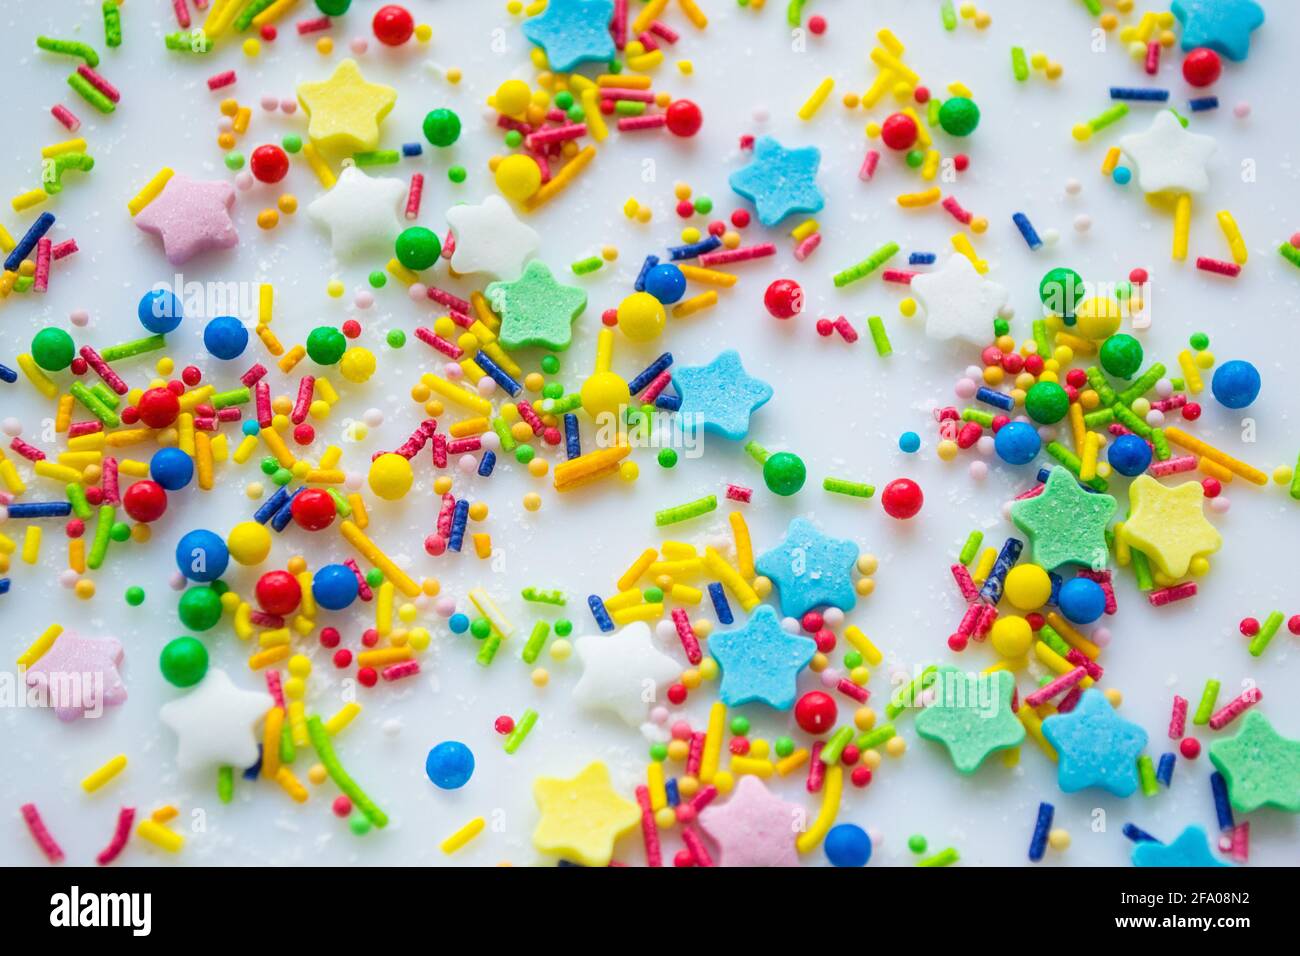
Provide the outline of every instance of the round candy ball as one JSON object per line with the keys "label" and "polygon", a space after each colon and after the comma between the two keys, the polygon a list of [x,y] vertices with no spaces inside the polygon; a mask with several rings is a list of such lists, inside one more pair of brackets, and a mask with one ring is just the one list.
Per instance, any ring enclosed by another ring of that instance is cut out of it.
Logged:
{"label": "round candy ball", "polygon": [[372,22],[372,29],[377,39],[386,46],[400,46],[409,40],[415,29],[414,21],[411,14],[404,7],[389,4],[382,7],[375,13]]}
{"label": "round candy ball", "polygon": [[433,784],[441,789],[454,790],[463,787],[472,777],[475,766],[474,756],[469,747],[458,741],[445,741],[438,744],[430,750],[426,760],[426,773]]}
{"label": "round candy ball", "polygon": [[217,580],[227,569],[229,562],[229,552],[223,539],[212,531],[204,529],[195,529],[185,534],[176,545],[175,556],[177,565],[183,576],[190,580],[207,583]]}
{"label": "round candy ball", "polygon": [[779,452],[769,455],[763,466],[763,478],[769,490],[780,496],[790,496],[798,492],[804,485],[806,478],[806,466],[799,457],[789,452]]}
{"label": "round candy ball", "polygon": [[448,109],[440,108],[430,111],[425,118],[423,124],[423,131],[426,138],[433,145],[439,147],[448,147],[458,140],[461,130],[461,123],[457,114]]}
{"label": "round candy ball", "polygon": [[1122,317],[1119,304],[1116,300],[1108,297],[1095,296],[1086,299],[1080,304],[1076,312],[1076,322],[1075,331],[1085,338],[1100,341],[1114,334],[1119,328]]}
{"label": "round candy ball", "polygon": [[881,497],[882,507],[889,516],[899,520],[906,520],[912,518],[921,510],[924,499],[922,490],[917,483],[907,478],[899,478],[888,483],[883,490]]}
{"label": "round candy ball", "polygon": [[1185,80],[1191,85],[1198,88],[1212,85],[1219,77],[1222,70],[1222,63],[1218,54],[1213,50],[1203,47],[1198,47],[1188,52],[1183,61],[1182,70]]}
{"label": "round candy ball", "polygon": [[[144,391],[136,407],[141,422],[152,428],[160,429],[170,427],[177,419],[180,412],[179,398],[171,389],[164,387],[153,387]],[[192,461],[188,456],[184,456],[191,464],[192,473]],[[168,449],[183,454],[176,449]]]}
{"label": "round candy ball", "polygon": [[332,326],[320,326],[313,329],[308,335],[305,346],[309,358],[318,365],[331,366],[339,362],[347,348],[347,340],[342,331]]}
{"label": "round candy ball", "polygon": [[164,448],[154,453],[150,460],[150,476],[164,489],[170,491],[179,490],[187,486],[192,479],[194,471],[193,459],[177,448]]}
{"label": "round candy ball", "polygon": [[441,246],[439,238],[433,231],[421,226],[414,226],[401,231],[395,243],[395,254],[399,262],[408,269],[415,271],[421,271],[432,267],[438,260],[441,253]]}
{"label": "round candy ball", "polygon": [[1077,577],[1063,583],[1058,593],[1058,606],[1065,619],[1077,624],[1088,624],[1100,618],[1104,612],[1106,603],[1105,593],[1098,583],[1087,578]]}
{"label": "round candy ball", "polygon": [[618,326],[629,339],[638,342],[650,341],[661,335],[666,323],[666,315],[662,302],[648,292],[633,292],[621,301],[616,311]]}
{"label": "round candy ball", "polygon": [[1047,381],[1040,381],[1029,389],[1025,397],[1025,410],[1032,420],[1041,424],[1049,425],[1061,421],[1067,414],[1070,401],[1068,393],[1058,383]]}
{"label": "round candy ball", "polygon": [[203,339],[205,348],[215,357],[222,360],[232,360],[243,354],[248,342],[249,334],[245,326],[234,316],[218,316],[209,321],[204,330]]}
{"label": "round candy ball", "polygon": [[1110,335],[1103,343],[1100,350],[1100,364],[1107,373],[1118,378],[1129,379],[1140,369],[1145,353],[1140,342],[1133,336],[1123,333]]}
{"label": "round candy ball", "polygon": [[359,583],[355,574],[349,566],[341,564],[328,564],[315,572],[312,582],[312,596],[318,605],[332,611],[344,610],[354,602],[359,592]]}
{"label": "round candy ball", "polygon": [[162,517],[167,507],[167,496],[163,487],[155,481],[146,479],[134,482],[122,493],[122,502],[124,510],[133,520],[143,523],[149,523]]}
{"label": "round candy ball", "polygon": [[791,279],[777,279],[770,284],[764,293],[764,304],[770,315],[778,319],[789,319],[803,311],[804,299],[803,292],[798,283]]}
{"label": "round candy ball", "polygon": [[289,161],[287,153],[281,146],[273,144],[266,144],[255,148],[250,157],[250,170],[255,178],[261,182],[271,184],[279,182],[287,175],[289,168]]}
{"label": "round candy ball", "polygon": [[1041,440],[1036,429],[1027,422],[1012,421],[1004,425],[995,433],[994,440],[995,451],[1001,459],[1012,465],[1022,465],[1034,460],[1041,448]]}
{"label": "round candy ball", "polygon": [[160,669],[165,679],[176,687],[190,687],[198,683],[205,676],[208,666],[208,653],[205,646],[198,639],[188,636],[181,636],[167,643],[162,650],[160,657]]}
{"label": "round candy ball", "polygon": [[145,293],[138,302],[137,317],[146,330],[153,334],[166,334],[176,329],[184,317],[181,302],[171,291],[164,289],[154,289]]}
{"label": "round candy ball", "polygon": [[54,327],[47,327],[36,334],[32,339],[30,351],[35,364],[46,371],[62,371],[70,366],[76,354],[76,347],[71,335],[62,329]]}
{"label": "round candy ball", "polygon": [[872,854],[872,842],[867,832],[855,824],[843,823],[832,827],[825,837],[824,848],[827,859],[834,867],[864,867],[870,859]]}
{"label": "round candy ball", "polygon": [[1004,596],[1008,602],[1018,609],[1024,611],[1033,611],[1045,605],[1051,596],[1052,585],[1050,577],[1044,568],[1036,564],[1024,563],[1012,567],[1006,576],[1004,583]]}
{"label": "round candy ball", "polygon": [[502,159],[494,171],[494,176],[497,187],[506,197],[517,202],[522,202],[535,194],[541,186],[541,171],[535,160],[525,154],[512,154]]}
{"label": "round candy ball", "polygon": [[829,731],[834,725],[838,715],[838,707],[834,698],[822,691],[809,691],[801,696],[795,705],[794,714],[798,726],[809,734],[817,735]]}
{"label": "round candy ball", "polygon": [[261,575],[255,585],[255,596],[259,605],[266,613],[284,616],[293,612],[300,604],[302,595],[301,586],[295,577],[286,570],[272,570]]}
{"label": "round candy ball", "polygon": [[309,488],[301,491],[293,498],[290,506],[292,518],[299,526],[308,531],[318,531],[328,527],[333,521],[337,513],[334,499],[323,489]]}
{"label": "round candy ball", "polygon": [[1239,409],[1247,407],[1253,403],[1258,396],[1261,386],[1261,377],[1256,367],[1249,362],[1241,360],[1231,360],[1215,369],[1211,384],[1211,390],[1216,400],[1229,409]]}
{"label": "round candy ball", "polygon": [[957,96],[944,101],[939,109],[939,124],[951,136],[963,137],[970,135],[977,128],[980,118],[979,107],[969,98]]}
{"label": "round candy ball", "polygon": [[413,472],[409,461],[403,456],[393,453],[386,453],[373,461],[369,469],[368,482],[372,491],[381,498],[391,501],[401,499],[409,490],[413,482]]}
{"label": "round candy ball", "polygon": [[256,521],[250,520],[236,524],[231,530],[226,539],[227,548],[230,555],[238,564],[245,566],[255,566],[266,560],[272,547],[272,536],[266,526]]}
{"label": "round candy ball", "polygon": [[1025,618],[1018,615],[1004,615],[995,620],[990,631],[990,642],[997,653],[1004,659],[1015,660],[1025,655],[1031,646],[1033,638],[1032,627]]}
{"label": "round candy ball", "polygon": [[189,588],[182,594],[178,608],[178,616],[188,631],[207,631],[217,624],[221,617],[222,611],[221,597],[211,586],[194,586]]}
{"label": "round candy ball", "polygon": [[693,136],[698,132],[702,125],[702,113],[699,107],[692,101],[684,99],[676,99],[666,109],[666,124],[670,132],[676,136],[686,138]]}
{"label": "round candy ball", "polygon": [[351,4],[351,0],[315,0],[317,7],[323,15],[334,17],[341,16],[347,12]]}
{"label": "round candy ball", "polygon": [[1078,304],[1082,301],[1085,291],[1084,281],[1078,273],[1068,268],[1055,268],[1048,271],[1040,282],[1039,291],[1041,303],[1051,312],[1062,317],[1073,317]]}
{"label": "round candy ball", "polygon": [[681,299],[686,289],[686,279],[679,267],[671,263],[662,263],[648,270],[644,283],[645,291],[665,305],[675,303]]}
{"label": "round candy ball", "polygon": [[881,127],[881,137],[886,146],[897,151],[905,151],[911,149],[918,137],[918,128],[915,120],[910,116],[904,113],[895,113],[887,117]]}
{"label": "round candy ball", "polygon": [[1107,459],[1112,468],[1123,476],[1132,477],[1144,472],[1150,464],[1153,452],[1147,442],[1137,435],[1126,434],[1117,437],[1107,450]]}

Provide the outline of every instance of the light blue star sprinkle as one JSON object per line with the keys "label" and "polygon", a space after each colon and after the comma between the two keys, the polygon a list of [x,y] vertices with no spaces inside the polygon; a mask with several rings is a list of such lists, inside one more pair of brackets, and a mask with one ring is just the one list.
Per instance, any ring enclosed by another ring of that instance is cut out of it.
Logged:
{"label": "light blue star sprinkle", "polygon": [[681,400],[678,418],[679,426],[685,430],[700,428],[733,440],[743,439],[748,433],[750,415],[772,398],[773,388],[765,382],[746,374],[736,350],[721,352],[709,365],[679,368],[672,374],[672,383]]}
{"label": "light blue star sprinkle", "polygon": [[733,191],[754,203],[761,223],[770,228],[792,213],[816,213],[823,208],[824,200],[814,181],[821,155],[816,146],[787,150],[769,135],[756,140],[753,149],[753,159],[749,165],[731,175],[729,181]]}
{"label": "light blue star sprinkle", "polygon": [[794,705],[797,674],[807,666],[816,652],[816,643],[808,637],[788,633],[782,628],[774,610],[768,605],[759,606],[744,627],[731,631],[716,633],[709,640],[709,651],[718,663],[721,674],[719,697],[729,708],[756,701],[765,703],[778,710],[788,710]]}
{"label": "light blue star sprinkle", "polygon": [[1138,787],[1139,780],[1136,762],[1148,739],[1145,729],[1118,716],[1102,691],[1093,688],[1085,691],[1072,711],[1047,717],[1042,724],[1042,733],[1058,754],[1058,783],[1063,792],[1072,793],[1090,787],[1098,787],[1120,797],[1130,796]]}
{"label": "light blue star sprinkle", "polygon": [[615,47],[609,28],[614,6],[612,0],[550,0],[543,14],[524,21],[522,28],[525,38],[545,51],[550,69],[556,72],[569,72],[578,64],[586,62],[608,62],[615,56]]}
{"label": "light blue star sprinkle", "polygon": [[1242,61],[1248,57],[1251,33],[1264,23],[1265,16],[1263,8],[1253,0],[1174,0],[1170,8],[1182,26],[1181,48],[1186,51],[1199,47],[1207,47],[1234,61]]}
{"label": "light blue star sprinkle", "polygon": [[1140,842],[1132,848],[1131,861],[1134,867],[1225,867],[1230,865],[1215,858],[1211,852],[1205,830],[1200,825],[1188,825],[1173,843],[1165,844],[1148,841]]}
{"label": "light blue star sprinkle", "polygon": [[785,616],[798,618],[808,611],[818,607],[833,606],[845,611],[852,609],[856,602],[856,594],[851,578],[851,571],[859,553],[858,545],[851,541],[829,537],[810,521],[798,516],[790,522],[785,537],[777,547],[761,555],[755,563],[756,570],[771,580],[778,589],[782,612]]}

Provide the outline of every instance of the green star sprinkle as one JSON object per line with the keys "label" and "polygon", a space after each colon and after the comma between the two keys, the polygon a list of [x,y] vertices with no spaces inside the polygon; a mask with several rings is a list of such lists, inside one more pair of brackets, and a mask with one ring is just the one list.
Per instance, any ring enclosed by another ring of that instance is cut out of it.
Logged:
{"label": "green star sprinkle", "polygon": [[1068,563],[1080,564],[1095,570],[1103,570],[1108,562],[1108,549],[1105,537],[1107,523],[1116,510],[1116,500],[1109,495],[1083,491],[1067,468],[1055,466],[1040,495],[1015,502],[1011,508],[1011,520],[1030,539],[1033,561],[1049,571]]}
{"label": "green star sprinkle", "polygon": [[922,738],[945,744],[957,770],[964,774],[974,773],[990,753],[1019,745],[1025,736],[1025,729],[1012,711],[1011,704],[1015,686],[1014,676],[1008,670],[985,674],[969,674],[951,666],[938,667],[931,688],[936,695],[935,701],[923,710],[916,719],[916,731]]}
{"label": "green star sprinkle", "polygon": [[1231,804],[1237,812],[1247,813],[1266,806],[1295,813],[1300,811],[1300,741],[1286,738],[1277,733],[1264,715],[1257,711],[1251,711],[1244,717],[1241,731],[1234,737],[1215,741],[1208,749],[1209,758],[1226,782]]}
{"label": "green star sprinkle", "polygon": [[512,350],[527,346],[542,346],[553,351],[564,351],[570,346],[572,323],[586,307],[587,295],[582,289],[558,283],[546,265],[538,260],[531,261],[520,278],[511,282],[493,282],[486,287],[485,295],[501,319],[499,341],[504,348]]}

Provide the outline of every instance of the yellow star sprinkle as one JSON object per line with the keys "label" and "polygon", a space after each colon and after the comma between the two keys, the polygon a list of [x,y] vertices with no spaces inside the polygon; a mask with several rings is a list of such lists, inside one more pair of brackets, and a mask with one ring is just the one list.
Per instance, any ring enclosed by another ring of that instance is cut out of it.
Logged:
{"label": "yellow star sprinkle", "polygon": [[558,854],[589,867],[601,867],[609,865],[616,840],[638,824],[641,814],[637,805],[622,798],[612,789],[608,768],[596,760],[571,779],[537,778],[534,783],[534,797],[542,816],[533,834],[534,845],[542,852]]}
{"label": "yellow star sprinkle", "polygon": [[1217,551],[1222,543],[1221,536],[1203,514],[1203,489],[1197,481],[1188,481],[1173,487],[1166,487],[1148,475],[1140,475],[1129,488],[1131,516],[1123,524],[1123,534],[1129,545],[1142,551],[1154,562],[1161,573],[1175,579],[1185,575],[1193,558]]}
{"label": "yellow star sprinkle", "polygon": [[309,119],[308,136],[318,148],[342,152],[367,151],[376,149],[379,143],[379,122],[392,110],[398,94],[390,86],[366,82],[354,60],[346,59],[339,64],[330,78],[324,81],[300,83],[297,89],[298,100]]}

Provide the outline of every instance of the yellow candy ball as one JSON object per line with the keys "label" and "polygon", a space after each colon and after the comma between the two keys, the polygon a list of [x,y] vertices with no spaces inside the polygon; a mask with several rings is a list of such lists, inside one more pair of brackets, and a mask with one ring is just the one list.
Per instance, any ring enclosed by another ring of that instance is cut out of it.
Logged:
{"label": "yellow candy ball", "polygon": [[1054,828],[1049,831],[1048,841],[1049,845],[1053,850],[1062,851],[1068,849],[1071,843],[1071,838],[1069,832],[1062,828]]}
{"label": "yellow candy ball", "polygon": [[662,333],[666,323],[666,312],[661,302],[647,292],[634,292],[623,299],[617,309],[618,326],[629,339],[636,342],[646,342],[654,340]]}
{"label": "yellow candy ball", "polygon": [[495,183],[502,194],[513,200],[521,202],[533,196],[541,186],[541,172],[535,160],[524,154],[513,154],[504,158],[497,166],[494,172]]}
{"label": "yellow candy ball", "polygon": [[531,103],[531,91],[527,83],[518,79],[511,79],[500,84],[495,93],[493,103],[494,107],[500,112],[512,116],[521,116]]}
{"label": "yellow candy ball", "polygon": [[413,483],[413,472],[410,462],[402,456],[394,453],[387,453],[376,459],[371,465],[368,475],[369,486],[376,495],[386,500],[397,500],[405,496]]}
{"label": "yellow candy ball", "polygon": [[1092,340],[1103,340],[1119,330],[1122,315],[1119,303],[1113,299],[1095,296],[1084,300],[1076,311],[1077,320],[1075,330],[1079,335]]}
{"label": "yellow candy ball", "polygon": [[615,373],[609,372],[593,373],[586,379],[580,389],[581,405],[591,418],[597,419],[603,414],[618,416],[621,409],[631,403],[631,395],[627,382]]}
{"label": "yellow candy ball", "polygon": [[375,355],[367,348],[359,346],[354,346],[347,349],[341,359],[339,365],[340,372],[346,380],[358,384],[366,382],[375,372],[377,365]]}
{"label": "yellow candy ball", "polygon": [[530,492],[525,495],[523,499],[523,505],[527,511],[534,512],[540,509],[542,504],[542,499],[538,494]]}
{"label": "yellow candy ball", "polygon": [[996,652],[1004,658],[1015,659],[1022,657],[1029,649],[1033,639],[1032,629],[1026,619],[1017,615],[1005,615],[996,620],[991,628],[990,640]]}
{"label": "yellow candy ball", "polygon": [[1004,597],[1016,608],[1023,611],[1031,611],[1042,607],[1050,598],[1052,586],[1050,578],[1044,569],[1035,564],[1021,564],[1012,568],[1007,574],[1004,585]]}
{"label": "yellow candy ball", "polygon": [[234,526],[229,533],[226,542],[230,557],[241,565],[250,566],[259,564],[266,560],[271,550],[272,538],[270,531],[261,523],[254,521],[245,521]]}

